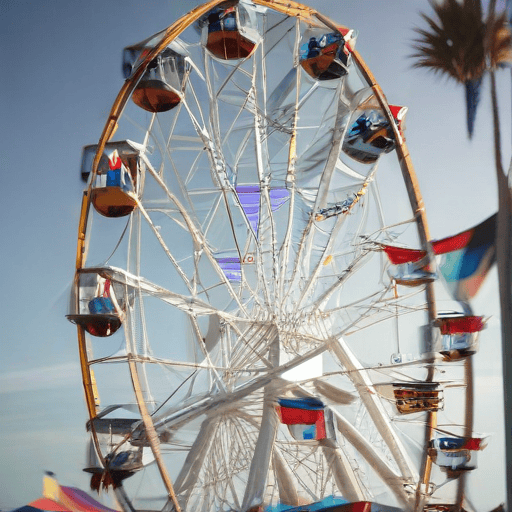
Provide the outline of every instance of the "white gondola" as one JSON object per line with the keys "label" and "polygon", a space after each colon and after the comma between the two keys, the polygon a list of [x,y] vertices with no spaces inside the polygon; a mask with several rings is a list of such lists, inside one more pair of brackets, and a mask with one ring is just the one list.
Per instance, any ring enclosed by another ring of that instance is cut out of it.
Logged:
{"label": "white gondola", "polygon": [[[106,217],[120,217],[128,215],[137,207],[137,196],[140,192],[143,184],[142,163],[140,159],[141,145],[128,140],[107,143],[99,162],[96,176],[91,185],[91,201],[97,212]],[[97,144],[84,147],[83,151],[81,172],[82,178],[88,180],[90,175],[97,150]]]}
{"label": "white gondola", "polygon": [[485,439],[481,438],[447,437],[439,437],[432,440],[430,444],[429,454],[433,462],[442,469],[448,472],[452,478],[459,476],[462,472],[476,469],[477,465],[477,455],[478,451],[484,449],[486,445]]}
{"label": "white gondola", "polygon": [[[174,108],[181,102],[183,95],[182,91],[185,72],[185,60],[186,56],[180,47],[173,45],[164,50],[151,61],[140,78],[132,94],[132,101],[141,108],[152,113],[165,112]],[[160,33],[137,44],[126,47],[123,52],[123,73],[126,80],[132,75],[142,63],[146,55],[162,34]]]}
{"label": "white gondola", "polygon": [[397,409],[400,414],[410,414],[420,412],[436,412],[443,408],[443,394],[437,383],[394,383],[393,387],[395,403]]}
{"label": "white gondola", "polygon": [[71,298],[70,313],[66,316],[71,322],[81,326],[90,334],[97,337],[108,337],[112,335],[121,327],[124,316],[125,303],[124,298],[124,289],[111,281],[108,277],[102,277],[101,273],[95,272],[82,272],[79,276],[79,284]]}
{"label": "white gondola", "polygon": [[470,356],[478,351],[479,344],[478,341],[480,333],[485,327],[485,321],[483,317],[471,315],[457,314],[449,314],[447,315],[440,315],[434,324],[435,328],[434,335],[433,351],[439,353],[448,361],[455,361]]}

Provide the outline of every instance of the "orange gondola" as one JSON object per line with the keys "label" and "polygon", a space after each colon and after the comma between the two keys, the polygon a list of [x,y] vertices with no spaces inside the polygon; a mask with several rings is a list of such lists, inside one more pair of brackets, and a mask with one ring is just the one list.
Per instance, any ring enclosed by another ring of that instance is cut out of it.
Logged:
{"label": "orange gondola", "polygon": [[209,52],[216,57],[223,60],[228,60],[243,59],[248,57],[254,52],[256,45],[255,31],[251,30],[250,23],[244,24],[242,20],[241,9],[237,1],[227,1],[212,9],[200,23],[207,32],[206,41],[206,47]]}

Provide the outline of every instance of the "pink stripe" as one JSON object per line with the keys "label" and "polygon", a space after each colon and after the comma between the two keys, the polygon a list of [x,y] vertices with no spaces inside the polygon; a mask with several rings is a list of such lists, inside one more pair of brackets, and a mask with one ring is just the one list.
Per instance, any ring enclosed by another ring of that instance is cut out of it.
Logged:
{"label": "pink stripe", "polygon": [[74,504],[85,512],[118,512],[112,509],[105,507],[91,497],[85,492],[75,488],[61,486],[61,489],[66,496],[72,500]]}
{"label": "pink stripe", "polygon": [[69,510],[62,505],[52,500],[45,498],[40,498],[36,500],[29,503],[28,505],[45,511],[54,512],[69,512]]}

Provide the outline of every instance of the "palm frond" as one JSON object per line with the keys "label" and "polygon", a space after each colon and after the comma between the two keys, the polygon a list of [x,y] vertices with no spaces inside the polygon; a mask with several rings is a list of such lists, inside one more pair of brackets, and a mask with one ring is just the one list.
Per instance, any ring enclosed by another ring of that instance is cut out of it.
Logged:
{"label": "palm frond", "polygon": [[438,4],[430,3],[437,17],[437,21],[423,13],[422,18],[428,23],[430,30],[416,29],[419,36],[413,48],[417,51],[411,56],[418,59],[413,67],[426,68],[436,72],[445,73],[460,83],[465,83],[469,80],[475,80],[482,76],[486,67],[484,42],[486,33],[486,26],[482,18],[482,10],[479,0],[465,0],[461,2],[454,0],[446,0]]}
{"label": "palm frond", "polygon": [[506,64],[512,63],[512,35],[508,23],[506,13],[502,13],[497,16],[490,16],[487,22],[487,30],[485,43],[486,49],[486,53],[489,57],[489,64],[492,69],[495,69]]}

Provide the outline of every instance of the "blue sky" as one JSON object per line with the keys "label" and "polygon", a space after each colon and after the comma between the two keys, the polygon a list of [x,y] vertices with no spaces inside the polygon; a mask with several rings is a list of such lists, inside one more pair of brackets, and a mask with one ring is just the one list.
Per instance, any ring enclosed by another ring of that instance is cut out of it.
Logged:
{"label": "blue sky", "polygon": [[[0,267],[4,271],[0,305],[0,510],[20,505],[39,497],[43,470],[53,470],[63,484],[88,489],[88,478],[81,470],[85,455],[85,410],[78,359],[75,327],[64,319],[75,262],[76,238],[82,187],[79,172],[81,147],[97,142],[110,107],[122,84],[121,65],[122,48],[164,28],[199,3],[194,0],[151,0],[143,3],[130,0],[52,0],[44,2],[5,0],[0,5],[1,76],[0,89],[0,161],[2,170]],[[391,103],[408,105],[407,140],[425,201],[433,238],[441,238],[475,225],[495,212],[497,203],[492,146],[492,120],[490,115],[489,82],[485,82],[473,140],[466,139],[463,89],[445,79],[411,67],[413,28],[423,24],[418,12],[430,10],[427,0],[343,0],[316,0],[308,4],[339,22],[360,31],[357,46]],[[477,371],[476,430],[494,434],[486,451],[481,454],[480,465],[483,471],[475,485],[475,503],[489,509],[504,500],[499,330],[496,275],[493,271],[475,303],[475,313],[492,316],[475,360]],[[505,166],[510,159],[510,71],[498,73]]]}

